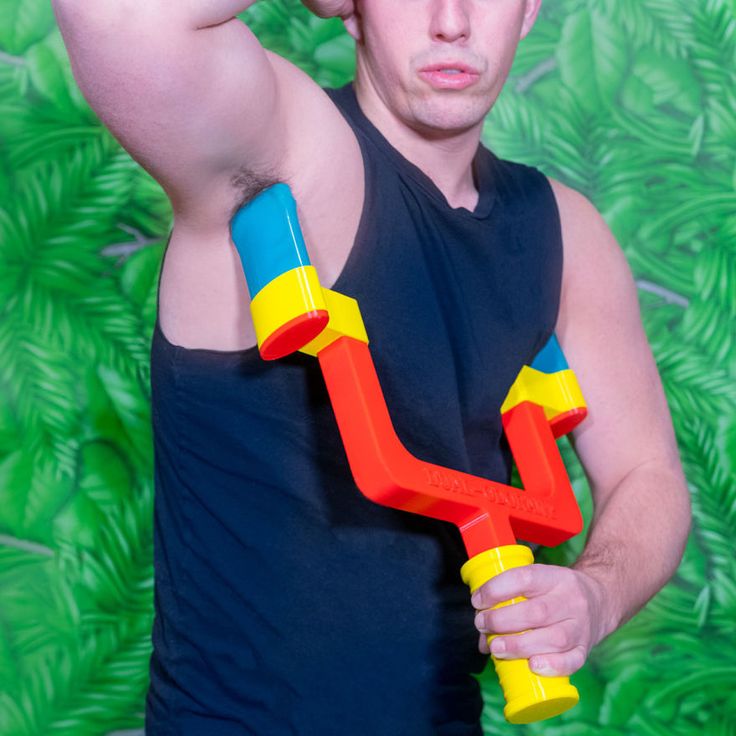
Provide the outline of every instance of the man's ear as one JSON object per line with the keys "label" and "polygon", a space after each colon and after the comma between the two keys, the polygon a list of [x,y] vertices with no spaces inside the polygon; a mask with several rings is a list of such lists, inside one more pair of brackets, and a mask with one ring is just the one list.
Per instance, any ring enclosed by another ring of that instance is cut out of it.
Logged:
{"label": "man's ear", "polygon": [[531,30],[534,24],[541,6],[543,0],[525,0],[525,9],[523,23],[520,35],[520,39],[524,39]]}

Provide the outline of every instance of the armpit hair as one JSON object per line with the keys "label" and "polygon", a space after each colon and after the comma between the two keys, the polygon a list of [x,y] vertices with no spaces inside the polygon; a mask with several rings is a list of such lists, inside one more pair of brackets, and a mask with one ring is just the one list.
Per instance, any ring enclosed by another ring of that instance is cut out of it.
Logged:
{"label": "armpit hair", "polygon": [[231,213],[231,220],[235,213],[241,208],[250,202],[266,189],[275,184],[284,181],[271,172],[256,172],[250,169],[246,166],[242,166],[231,178],[231,183],[236,192],[236,202]]}

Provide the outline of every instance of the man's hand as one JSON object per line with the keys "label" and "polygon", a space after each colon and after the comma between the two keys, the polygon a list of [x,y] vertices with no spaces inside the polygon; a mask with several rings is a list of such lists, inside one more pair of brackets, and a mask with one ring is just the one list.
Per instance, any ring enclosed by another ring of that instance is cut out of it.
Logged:
{"label": "man's hand", "polygon": [[[570,675],[583,666],[591,649],[610,632],[608,625],[610,617],[603,587],[596,579],[587,573],[573,569],[551,565],[534,564],[505,571],[483,585],[473,595],[471,600],[478,613],[474,622],[481,634],[479,648],[482,653],[489,653],[487,638],[489,634],[517,634],[513,636],[498,636],[493,640],[491,654],[500,659],[530,659],[530,669],[537,674],[548,676]],[[523,595],[527,600],[493,610],[488,610],[497,604]]]}
{"label": "man's hand", "polygon": [[322,18],[339,17],[344,20],[355,14],[355,9],[353,0],[302,0],[302,3],[313,13]]}

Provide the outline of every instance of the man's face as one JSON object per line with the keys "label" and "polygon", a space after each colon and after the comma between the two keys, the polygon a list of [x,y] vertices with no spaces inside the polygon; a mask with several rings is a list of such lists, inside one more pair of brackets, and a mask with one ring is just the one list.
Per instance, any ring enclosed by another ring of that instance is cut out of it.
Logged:
{"label": "man's face", "polygon": [[[426,136],[438,138],[464,131],[479,124],[493,105],[505,82],[519,42],[531,29],[542,0],[355,0],[360,37],[356,39],[358,84],[371,86],[387,108],[405,124]],[[478,71],[478,76],[436,73],[426,76],[420,70],[447,62],[463,63]],[[462,90],[448,86],[470,82]]]}

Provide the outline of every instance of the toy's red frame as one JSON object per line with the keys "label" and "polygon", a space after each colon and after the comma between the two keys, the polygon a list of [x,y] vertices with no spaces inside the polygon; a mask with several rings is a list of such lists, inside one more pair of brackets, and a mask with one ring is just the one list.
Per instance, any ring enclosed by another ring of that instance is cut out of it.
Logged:
{"label": "toy's red frame", "polygon": [[451,522],[458,526],[470,558],[490,548],[518,543],[516,538],[553,547],[577,534],[583,529],[583,520],[555,440],[585,418],[586,409],[577,409],[559,416],[551,424],[540,405],[524,401],[503,414],[503,427],[523,484],[521,489],[420,460],[407,451],[395,433],[367,343],[345,336],[336,340],[319,352],[318,357],[355,482],[363,494],[379,504]]}

